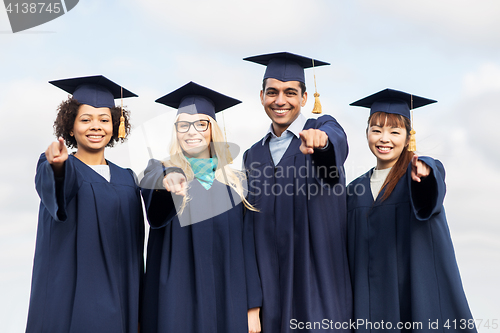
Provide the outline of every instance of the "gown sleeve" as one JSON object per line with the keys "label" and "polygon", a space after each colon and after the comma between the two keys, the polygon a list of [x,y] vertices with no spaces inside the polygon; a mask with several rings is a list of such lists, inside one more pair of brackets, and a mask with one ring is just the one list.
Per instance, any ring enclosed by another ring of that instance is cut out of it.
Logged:
{"label": "gown sleeve", "polygon": [[159,160],[151,159],[148,163],[146,170],[144,172],[144,176],[140,183],[141,193],[143,198],[147,216],[151,228],[155,229],[164,227],[170,223],[176,215],[176,211],[172,196],[172,194],[163,188],[162,182],[165,175],[171,172],[178,172],[183,173],[180,168],[166,168]]}
{"label": "gown sleeve", "polygon": [[[243,232],[243,242],[245,266],[245,270],[247,290],[247,305],[248,309],[262,306],[262,290],[260,276],[258,270],[256,255],[255,244],[254,227],[253,218],[254,214],[245,209]],[[247,152],[245,152],[243,156],[243,167],[246,172],[245,167]],[[254,213],[258,215],[258,212]],[[248,180],[248,173],[247,178]]]}
{"label": "gown sleeve", "polygon": [[81,184],[76,175],[73,158],[69,157],[64,164],[64,175],[61,177],[55,177],[53,170],[44,153],[42,153],[38,161],[35,179],[35,187],[43,205],[55,221],[59,222],[63,222],[67,220],[67,205],[76,194]]}
{"label": "gown sleeve", "polygon": [[343,166],[348,154],[348,150],[347,137],[343,129],[337,121],[331,116],[326,115],[317,119],[316,128],[326,133],[328,137],[328,146],[325,150],[318,149],[312,154],[312,158],[318,170],[318,176],[329,184],[333,185],[339,182],[343,168]]}
{"label": "gown sleeve", "polygon": [[419,159],[431,168],[430,174],[419,182],[413,181],[411,178],[411,162],[407,169],[410,192],[411,193],[410,198],[415,215],[418,220],[423,221],[430,219],[434,215],[438,214],[442,211],[444,199],[446,191],[445,176],[445,172],[444,167],[440,161],[424,156],[420,156]]}

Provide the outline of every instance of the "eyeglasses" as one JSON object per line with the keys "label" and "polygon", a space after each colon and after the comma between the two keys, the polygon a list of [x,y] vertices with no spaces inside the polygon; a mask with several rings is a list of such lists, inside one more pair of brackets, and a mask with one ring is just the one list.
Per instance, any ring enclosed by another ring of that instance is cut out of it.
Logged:
{"label": "eyeglasses", "polygon": [[205,132],[208,128],[210,121],[208,120],[198,120],[196,121],[191,122],[185,121],[179,121],[175,123],[176,131],[179,133],[184,133],[188,132],[192,124],[196,131],[201,132]]}

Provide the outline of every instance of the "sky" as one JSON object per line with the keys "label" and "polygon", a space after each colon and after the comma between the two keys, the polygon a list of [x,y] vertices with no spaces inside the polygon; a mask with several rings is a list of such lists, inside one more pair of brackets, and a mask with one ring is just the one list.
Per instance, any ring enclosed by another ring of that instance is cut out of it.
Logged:
{"label": "sky", "polygon": [[[228,0],[141,1],[135,0],[108,1],[84,0],[62,17],[23,32],[12,34],[6,11],[0,8],[0,115],[3,127],[0,131],[0,283],[0,320],[3,332],[23,332],[25,326],[29,297],[39,201],[34,185],[35,168],[39,156],[54,139],[52,126],[58,105],[68,94],[47,83],[56,79],[102,74],[140,96],[124,100],[132,115],[133,132],[127,142],[106,151],[106,158],[139,174],[148,162],[147,144],[156,158],[165,158],[175,110],[153,101],[191,80],[243,101],[217,119],[225,125],[228,140],[240,147],[240,154],[235,160],[235,167],[241,166],[241,153],[264,135],[270,123],[260,103],[259,93],[265,67],[241,60],[246,56],[287,51],[332,63],[315,69],[317,86],[324,112],[336,118],[347,133],[350,151],[345,166],[349,182],[375,165],[375,159],[368,149],[365,133],[368,110],[349,106],[351,102],[386,88],[392,88],[439,101],[414,111],[414,126],[417,133],[417,153],[441,160],[446,168],[447,193],[445,208],[465,291],[475,319],[500,321],[500,241],[500,222],[497,213],[500,200],[500,153],[497,130],[500,119],[498,100],[500,96],[500,8],[499,0],[376,0],[301,0],[250,1]],[[312,118],[314,83],[312,70],[306,70],[306,81],[310,98],[302,113]],[[495,331],[482,325],[480,332]]]}

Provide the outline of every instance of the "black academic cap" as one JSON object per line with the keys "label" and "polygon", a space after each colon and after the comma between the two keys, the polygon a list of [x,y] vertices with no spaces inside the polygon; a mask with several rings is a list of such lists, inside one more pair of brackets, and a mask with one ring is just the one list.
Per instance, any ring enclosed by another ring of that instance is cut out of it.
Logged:
{"label": "black academic cap", "polygon": [[413,109],[433,103],[437,102],[437,101],[406,93],[406,92],[399,91],[387,88],[387,89],[381,91],[359,100],[350,104],[352,106],[357,106],[370,108],[370,117],[373,113],[380,112],[399,114],[409,119],[410,119],[410,109]]}
{"label": "black academic cap", "polygon": [[157,99],[156,102],[178,109],[177,114],[183,113],[194,114],[205,114],[215,119],[215,114],[221,111],[238,104],[242,102],[241,101],[222,94],[191,81],[185,85],[166,95]]}
{"label": "black academic cap", "polygon": [[253,62],[267,66],[266,72],[263,79],[272,78],[285,82],[290,81],[297,81],[305,83],[304,69],[312,67],[316,67],[326,65],[330,65],[329,63],[306,57],[286,52],[280,52],[278,53],[274,53],[255,56],[244,58],[244,60]]}
{"label": "black academic cap", "polygon": [[[121,86],[101,75],[94,76],[91,76],[65,79],[50,81],[50,83],[74,96],[72,97],[82,104],[86,104],[96,108],[103,107],[111,108],[115,107],[114,99],[119,98],[122,96]],[[123,97],[137,97],[137,95],[124,88],[123,89]]]}

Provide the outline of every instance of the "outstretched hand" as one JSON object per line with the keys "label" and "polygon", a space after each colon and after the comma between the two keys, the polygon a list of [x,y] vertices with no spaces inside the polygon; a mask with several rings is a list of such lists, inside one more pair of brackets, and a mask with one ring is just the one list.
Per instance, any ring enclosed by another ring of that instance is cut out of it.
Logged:
{"label": "outstretched hand", "polygon": [[64,140],[61,136],[57,141],[51,143],[48,147],[45,153],[46,158],[49,163],[52,167],[56,175],[57,176],[61,176],[64,164],[64,163],[68,158],[68,152],[64,142]]}
{"label": "outstretched hand", "polygon": [[412,166],[411,174],[412,180],[417,182],[421,182],[421,179],[426,177],[430,174],[431,170],[431,169],[428,165],[423,162],[419,160],[417,155],[414,155],[411,162]]}
{"label": "outstretched hand", "polygon": [[301,145],[299,149],[304,154],[313,154],[315,148],[323,148],[327,145],[328,137],[326,133],[320,130],[316,129],[307,129],[309,130],[304,130],[299,133],[299,135],[302,141]]}
{"label": "outstretched hand", "polygon": [[64,139],[61,137],[56,141],[51,143],[47,149],[45,153],[48,162],[52,165],[62,165],[68,158],[68,152],[66,147],[64,143]]}
{"label": "outstretched hand", "polygon": [[163,181],[163,185],[167,191],[177,195],[185,196],[187,191],[187,180],[185,176],[181,173],[175,172],[170,172],[164,177]]}

